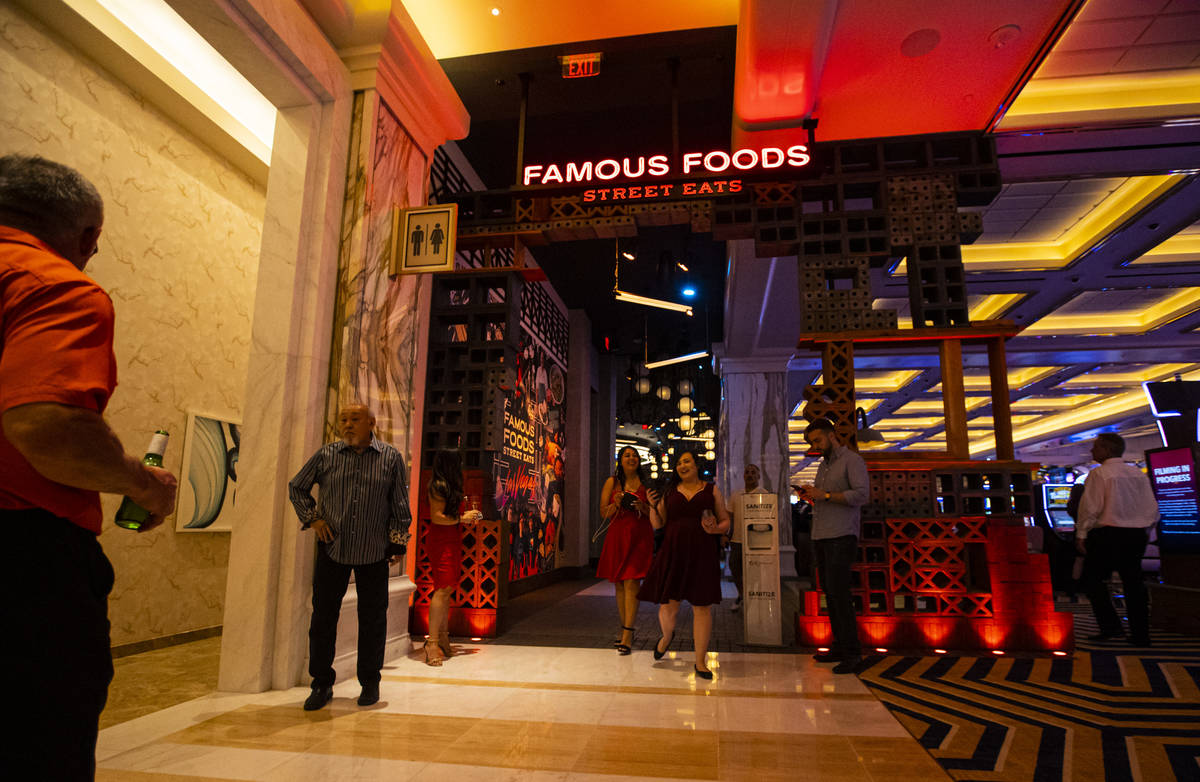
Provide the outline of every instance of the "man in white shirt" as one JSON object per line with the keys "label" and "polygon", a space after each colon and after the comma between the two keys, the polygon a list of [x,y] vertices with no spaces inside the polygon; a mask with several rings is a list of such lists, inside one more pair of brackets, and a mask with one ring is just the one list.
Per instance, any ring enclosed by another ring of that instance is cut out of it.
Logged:
{"label": "man in white shirt", "polygon": [[1141,563],[1148,540],[1148,529],[1158,522],[1159,512],[1149,479],[1142,471],[1122,460],[1125,447],[1124,440],[1114,433],[1099,434],[1092,447],[1092,457],[1101,465],[1088,474],[1080,503],[1076,531],[1076,545],[1085,558],[1082,581],[1101,631],[1087,639],[1095,641],[1125,636],[1105,582],[1114,570],[1119,573],[1124,591],[1131,643],[1137,646],[1149,646],[1148,597],[1143,580]]}

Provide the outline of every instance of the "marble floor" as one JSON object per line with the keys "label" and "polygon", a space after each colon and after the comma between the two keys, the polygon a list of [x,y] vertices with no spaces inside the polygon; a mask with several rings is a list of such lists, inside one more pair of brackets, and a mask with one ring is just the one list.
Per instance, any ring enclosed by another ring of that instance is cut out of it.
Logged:
{"label": "marble floor", "polygon": [[695,679],[690,653],[673,652],[657,663],[647,650],[620,658],[612,650],[457,643],[458,654],[439,669],[425,666],[417,654],[386,663],[378,705],[357,708],[358,684],[352,681],[337,684],[332,704],[315,713],[301,710],[307,688],[256,694],[212,694],[104,729],[99,739],[97,780],[126,782],[180,780],[394,780],[566,780],[683,779],[720,780],[861,780],[865,782],[926,782],[949,777],[854,676],[836,676],[804,655],[714,652],[710,664],[717,676],[711,683]]}

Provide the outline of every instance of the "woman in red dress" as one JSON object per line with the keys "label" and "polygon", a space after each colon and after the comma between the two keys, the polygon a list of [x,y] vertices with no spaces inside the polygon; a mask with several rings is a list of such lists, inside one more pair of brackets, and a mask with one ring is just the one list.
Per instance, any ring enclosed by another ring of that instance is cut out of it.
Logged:
{"label": "woman in red dress", "polygon": [[658,603],[662,637],[656,645],[653,654],[655,661],[663,658],[672,640],[681,601],[686,600],[693,606],[694,668],[697,678],[711,680],[714,676],[705,663],[712,627],[711,606],[721,601],[719,561],[722,549],[719,537],[730,529],[731,522],[720,492],[713,484],[701,481],[695,454],[685,450],[677,457],[676,468],[677,481],[664,498],[656,492],[650,494],[651,509],[650,520],[656,529],[666,526],[663,541],[637,599]]}
{"label": "woman in red dress", "polygon": [[597,575],[615,584],[617,604],[622,633],[615,645],[619,655],[631,654],[638,604],[639,583],[649,570],[653,554],[653,532],[648,514],[649,508],[639,454],[633,447],[627,446],[620,451],[614,473],[606,482],[601,493],[600,511],[604,519],[611,519],[597,569]]}
{"label": "woman in red dress", "polygon": [[425,660],[428,665],[440,666],[445,658],[452,656],[453,650],[449,640],[448,619],[451,597],[460,580],[462,553],[460,518],[476,522],[480,514],[476,511],[461,512],[464,499],[462,468],[458,453],[449,451],[439,451],[435,455],[428,491],[431,523],[427,533],[427,549],[434,588],[429,609],[429,634],[424,646]]}

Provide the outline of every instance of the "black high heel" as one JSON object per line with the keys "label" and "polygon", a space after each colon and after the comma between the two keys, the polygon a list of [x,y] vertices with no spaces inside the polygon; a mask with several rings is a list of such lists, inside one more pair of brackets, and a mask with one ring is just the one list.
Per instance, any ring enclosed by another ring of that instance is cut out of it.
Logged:
{"label": "black high heel", "polygon": [[[669,649],[670,644],[673,640],[673,630],[670,637],[664,636],[660,638],[653,651],[653,656],[656,661],[661,659],[665,656],[667,649]],[[667,640],[666,649],[659,651],[659,645],[665,637]]]}
{"label": "black high heel", "polygon": [[[630,644],[626,644],[621,640],[618,641],[615,647],[619,655],[624,656],[631,654],[632,649]],[[621,626],[623,631],[629,631],[631,634],[631,645],[636,631],[634,627]]]}
{"label": "black high heel", "polygon": [[712,671],[701,671],[698,667],[694,665],[694,671],[697,677],[701,679],[708,680],[712,680],[714,676]]}

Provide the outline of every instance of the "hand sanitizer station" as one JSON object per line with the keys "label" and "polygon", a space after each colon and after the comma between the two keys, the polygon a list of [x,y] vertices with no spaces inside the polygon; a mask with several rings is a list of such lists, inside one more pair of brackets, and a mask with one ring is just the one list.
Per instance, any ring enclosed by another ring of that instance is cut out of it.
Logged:
{"label": "hand sanitizer station", "polygon": [[766,646],[782,646],[782,610],[780,586],[779,543],[779,495],[760,490],[742,496],[741,518],[743,525],[743,598],[744,638],[746,644]]}

